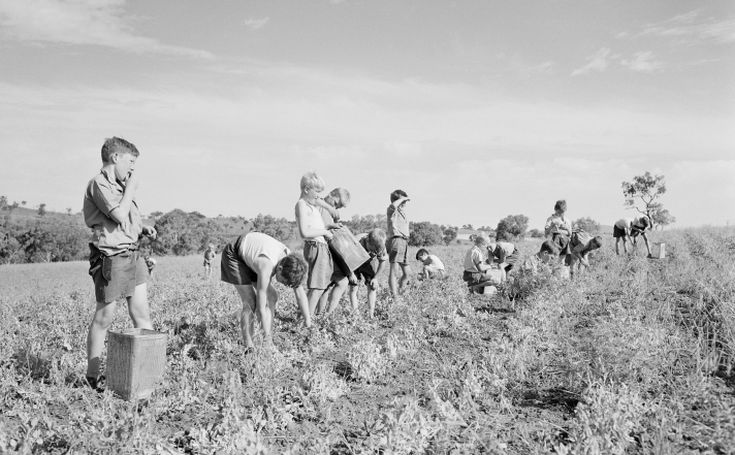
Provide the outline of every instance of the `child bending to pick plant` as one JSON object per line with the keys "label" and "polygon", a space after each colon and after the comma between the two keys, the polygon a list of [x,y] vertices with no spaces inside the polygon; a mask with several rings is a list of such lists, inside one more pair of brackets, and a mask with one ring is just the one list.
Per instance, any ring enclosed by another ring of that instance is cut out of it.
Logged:
{"label": "child bending to pick plant", "polygon": [[89,328],[87,340],[87,352],[88,362],[86,379],[91,388],[99,390],[103,377],[100,373],[100,361],[106,334],[115,317],[116,300],[123,297],[127,299],[129,314],[136,328],[152,329],[147,293],[148,267],[137,246],[141,234],[154,238],[157,230],[150,226],[144,226],[136,200],[136,193],[139,185],[138,174],[134,172],[139,152],[135,145],[121,138],[114,137],[105,140],[101,150],[102,170],[88,182],[83,203],[83,214],[86,225],[92,229],[92,240],[90,244],[89,271],[94,283],[96,304],[95,313]]}
{"label": "child bending to pick plant", "polygon": [[649,259],[652,256],[648,239],[646,235],[645,231],[651,227],[651,223],[647,216],[641,216],[641,217],[630,219],[620,219],[614,224],[613,231],[613,236],[616,241],[615,246],[616,254],[619,254],[619,244],[622,239],[624,253],[628,254],[626,240],[631,239],[634,246],[636,246],[637,235],[641,235],[644,241]]}
{"label": "child bending to pick plant", "polygon": [[602,236],[593,236],[582,230],[573,233],[570,243],[571,251],[570,274],[574,274],[576,265],[577,271],[581,271],[582,266],[589,267],[589,263],[587,258],[589,253],[601,247],[602,245]]}
{"label": "child bending to pick plant", "polygon": [[[353,310],[357,315],[358,305],[358,289],[360,281],[364,279],[368,292],[367,296],[368,306],[368,316],[372,319],[374,317],[378,286],[378,282],[377,278],[383,270],[387,255],[385,246],[386,238],[386,234],[382,229],[376,228],[365,234],[361,234],[357,236],[359,243],[369,255],[370,259],[357,268],[354,273],[354,282],[350,282],[350,300]],[[330,312],[334,310],[330,305]],[[331,305],[336,305],[333,301]]]}
{"label": "child bending to pick plant", "polygon": [[488,259],[487,252],[487,246],[489,242],[488,236],[483,231],[474,236],[474,246],[465,253],[463,279],[467,284],[471,293],[485,286],[496,285],[500,283],[500,280],[493,277],[491,272],[493,268],[492,261]]}
{"label": "child bending to pick plant", "polygon": [[234,285],[243,303],[243,309],[240,320],[243,339],[248,350],[254,347],[252,336],[254,331],[255,316],[261,321],[264,337],[264,341],[268,344],[272,343],[271,326],[277,300],[279,296],[272,284],[273,279],[293,289],[296,301],[304,318],[306,327],[311,327],[311,320],[306,292],[302,286],[302,282],[307,270],[307,265],[302,258],[292,252],[282,243],[266,234],[257,232],[249,232],[226,246],[221,254],[221,280]]}
{"label": "child bending to pick plant", "polygon": [[417,250],[416,259],[422,263],[422,270],[418,275],[418,280],[437,278],[441,279],[445,277],[445,268],[443,263],[438,256],[432,254],[427,250],[423,248]]}

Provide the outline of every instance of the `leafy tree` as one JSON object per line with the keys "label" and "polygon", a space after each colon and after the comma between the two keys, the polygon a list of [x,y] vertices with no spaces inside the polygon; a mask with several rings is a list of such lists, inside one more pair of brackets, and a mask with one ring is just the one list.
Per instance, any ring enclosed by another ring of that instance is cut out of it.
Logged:
{"label": "leafy tree", "polygon": [[460,228],[465,229],[472,230],[474,229],[472,225],[473,224],[465,224]]}
{"label": "leafy tree", "polygon": [[42,204],[39,204],[38,210],[37,212],[39,216],[45,216],[47,212],[46,209],[46,204],[44,203],[40,203]]}
{"label": "leafy tree", "polygon": [[646,215],[652,222],[655,227],[657,222],[656,216],[669,223],[673,223],[675,219],[663,206],[659,200],[666,191],[666,187],[663,175],[653,175],[647,171],[642,175],[634,177],[632,181],[628,182],[622,182],[622,188],[625,199],[625,206],[636,210],[640,213]]}
{"label": "leafy tree", "polygon": [[412,246],[427,246],[439,244],[443,241],[443,233],[441,228],[437,225],[424,220],[423,222],[411,222],[409,227],[410,233],[408,244]]}
{"label": "leafy tree", "polygon": [[672,216],[668,210],[659,205],[652,210],[651,217],[654,227],[662,229],[666,226],[675,223],[676,219],[674,216]]}
{"label": "leafy tree", "polygon": [[442,240],[447,246],[456,239],[458,228],[451,226],[442,226],[441,229],[443,233]]}
{"label": "leafy tree", "polygon": [[517,215],[509,215],[498,222],[496,233],[496,238],[499,240],[509,240],[522,239],[525,235],[528,225],[528,217],[524,215],[521,214]]}
{"label": "leafy tree", "polygon": [[289,221],[284,218],[276,218],[270,215],[257,214],[258,216],[250,220],[255,231],[262,232],[275,238],[281,241],[284,241],[292,238],[294,226]]}
{"label": "leafy tree", "polygon": [[528,237],[529,236],[533,238],[543,238],[544,236],[544,232],[538,229],[534,228],[535,229],[531,229],[528,233]]}
{"label": "leafy tree", "polygon": [[4,195],[0,195],[0,210],[4,210],[8,205],[8,200],[7,196]]}
{"label": "leafy tree", "polygon": [[591,234],[600,232],[600,224],[591,218],[589,217],[582,217],[573,222],[572,225]]}
{"label": "leafy tree", "polygon": [[27,201],[23,200],[22,202],[21,200],[21,205],[25,207],[27,203]]}

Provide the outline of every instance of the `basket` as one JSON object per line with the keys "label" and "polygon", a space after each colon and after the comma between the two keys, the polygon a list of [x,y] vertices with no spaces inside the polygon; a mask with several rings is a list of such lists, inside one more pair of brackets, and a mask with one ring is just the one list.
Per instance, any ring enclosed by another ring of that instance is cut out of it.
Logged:
{"label": "basket", "polygon": [[145,329],[131,329],[121,332],[109,332],[106,387],[125,400],[135,400],[149,397],[163,377],[166,361],[167,334]]}
{"label": "basket", "polygon": [[370,259],[369,255],[348,228],[342,227],[332,231],[333,237],[329,242],[329,246],[333,253],[333,258],[337,265],[344,271],[353,271]]}
{"label": "basket", "polygon": [[665,259],[666,257],[666,244],[664,243],[654,243],[653,246],[652,252],[652,256],[657,259]]}

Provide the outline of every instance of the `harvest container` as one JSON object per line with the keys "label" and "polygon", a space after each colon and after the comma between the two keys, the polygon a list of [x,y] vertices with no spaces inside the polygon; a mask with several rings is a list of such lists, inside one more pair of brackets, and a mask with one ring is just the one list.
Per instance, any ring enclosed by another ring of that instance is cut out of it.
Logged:
{"label": "harvest container", "polygon": [[370,259],[369,255],[348,228],[344,226],[332,231],[333,237],[329,242],[329,246],[335,254],[333,255],[337,265],[344,270],[354,271],[361,265]]}
{"label": "harvest container", "polygon": [[655,243],[653,244],[652,255],[654,258],[661,259],[665,259],[666,255],[666,244],[662,242],[660,243]]}
{"label": "harvest container", "polygon": [[134,400],[149,397],[157,385],[162,379],[165,368],[167,338],[167,334],[145,329],[130,329],[122,332],[109,332],[109,338],[107,368],[107,387],[117,395],[126,400]]}

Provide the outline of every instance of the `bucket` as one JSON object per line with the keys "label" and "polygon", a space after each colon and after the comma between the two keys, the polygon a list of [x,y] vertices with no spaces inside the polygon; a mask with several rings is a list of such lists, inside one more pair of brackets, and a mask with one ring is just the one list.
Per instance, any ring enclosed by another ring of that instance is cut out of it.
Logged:
{"label": "bucket", "polygon": [[348,228],[344,226],[340,228],[332,231],[333,237],[328,243],[333,254],[333,258],[338,266],[344,271],[353,271],[370,259],[369,255]]}
{"label": "bucket", "polygon": [[660,243],[654,243],[653,246],[652,252],[652,256],[657,259],[665,259],[666,257],[666,244],[662,242]]}
{"label": "bucket", "polygon": [[481,294],[485,296],[491,296],[497,294],[498,290],[496,286],[486,286],[481,290]]}
{"label": "bucket", "polygon": [[166,361],[167,334],[145,329],[130,329],[122,332],[109,332],[108,355],[106,373],[107,387],[120,397],[126,400],[134,400],[149,397],[163,377]]}

